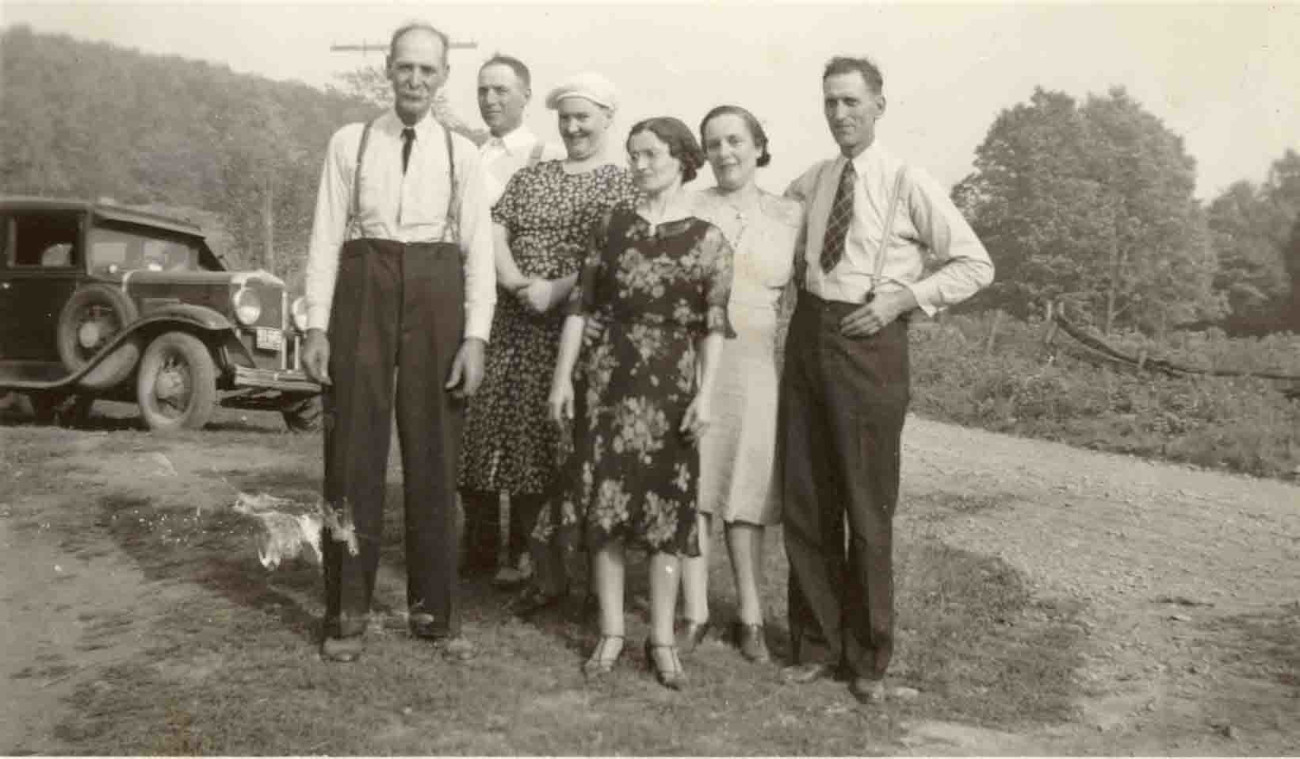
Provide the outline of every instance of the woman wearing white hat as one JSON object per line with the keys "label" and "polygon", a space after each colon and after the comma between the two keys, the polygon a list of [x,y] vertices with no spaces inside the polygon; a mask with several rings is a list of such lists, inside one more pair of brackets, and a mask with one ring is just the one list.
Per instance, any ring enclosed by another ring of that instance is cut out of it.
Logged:
{"label": "woman wearing white hat", "polygon": [[[559,130],[568,154],[564,161],[545,161],[515,173],[493,210],[498,286],[516,296],[498,298],[484,381],[468,410],[460,482],[465,491],[484,494],[509,493],[512,509],[521,509],[528,526],[538,525],[530,546],[535,572],[534,584],[512,603],[513,611],[524,616],[561,602],[568,593],[564,557],[553,537],[558,522],[551,499],[558,485],[559,433],[546,417],[546,402],[564,315],[558,305],[567,300],[587,250],[590,229],[612,205],[637,194],[628,170],[612,164],[606,157],[606,134],[618,102],[613,85],[597,74],[581,74],[564,81],[547,96],[546,105],[557,112]],[[495,508],[495,498],[482,499]]]}

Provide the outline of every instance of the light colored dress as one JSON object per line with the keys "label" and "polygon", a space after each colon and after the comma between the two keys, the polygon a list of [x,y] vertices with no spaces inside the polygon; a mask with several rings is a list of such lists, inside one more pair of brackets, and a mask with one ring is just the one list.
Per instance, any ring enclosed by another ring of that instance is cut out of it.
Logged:
{"label": "light colored dress", "polygon": [[724,521],[766,525],[781,523],[780,480],[776,456],[779,374],[778,347],[784,325],[780,318],[781,298],[792,275],[795,247],[803,216],[800,203],[763,192],[745,206],[711,188],[696,194],[694,212],[720,229],[733,248],[733,281],[727,314],[737,337],[724,342],[712,403],[714,422],[700,441],[699,511],[721,516]]}

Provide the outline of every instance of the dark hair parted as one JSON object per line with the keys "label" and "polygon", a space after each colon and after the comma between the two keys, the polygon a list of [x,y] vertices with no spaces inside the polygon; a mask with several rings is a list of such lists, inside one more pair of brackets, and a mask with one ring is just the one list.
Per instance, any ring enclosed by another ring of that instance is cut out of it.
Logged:
{"label": "dark hair parted", "polygon": [[837,56],[830,59],[825,68],[823,76],[823,81],[829,77],[857,72],[861,75],[870,90],[876,95],[880,95],[883,90],[883,79],[879,68],[874,62],[865,57],[858,58],[842,56]]}
{"label": "dark hair parted", "polygon": [[531,76],[529,68],[520,60],[512,56],[502,54],[498,52],[494,54],[481,65],[479,70],[480,72],[490,66],[497,65],[503,65],[511,69],[516,76],[520,81],[525,89],[531,90]]}
{"label": "dark hair parted", "polygon": [[705,129],[709,122],[714,118],[725,115],[733,115],[739,117],[745,124],[755,145],[761,150],[756,162],[758,167],[765,167],[771,162],[771,156],[768,147],[768,139],[763,128],[755,116],[745,108],[733,105],[720,105],[709,111],[702,120],[699,128],[701,146],[705,141]]}
{"label": "dark hair parted", "polygon": [[628,134],[628,141],[637,134],[643,132],[650,132],[667,145],[670,155],[680,161],[681,165],[683,185],[696,177],[698,169],[705,164],[704,154],[689,127],[677,118],[664,116],[645,119],[634,124]]}
{"label": "dark hair parted", "polygon": [[394,57],[397,43],[406,34],[413,31],[419,30],[431,33],[440,40],[443,50],[443,62],[446,62],[450,46],[450,41],[447,35],[429,23],[422,21],[411,21],[397,28],[393,33],[390,39],[389,57],[390,61]]}

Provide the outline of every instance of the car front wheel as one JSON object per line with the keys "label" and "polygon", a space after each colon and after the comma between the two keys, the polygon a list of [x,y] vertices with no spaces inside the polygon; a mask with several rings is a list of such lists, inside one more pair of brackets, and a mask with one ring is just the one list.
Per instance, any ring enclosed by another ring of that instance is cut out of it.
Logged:
{"label": "car front wheel", "polygon": [[206,345],[195,336],[182,332],[168,332],[154,339],[146,350],[140,364],[137,382],[137,398],[143,418],[150,429],[163,432],[184,429],[200,429],[208,422],[216,404],[216,367]]}

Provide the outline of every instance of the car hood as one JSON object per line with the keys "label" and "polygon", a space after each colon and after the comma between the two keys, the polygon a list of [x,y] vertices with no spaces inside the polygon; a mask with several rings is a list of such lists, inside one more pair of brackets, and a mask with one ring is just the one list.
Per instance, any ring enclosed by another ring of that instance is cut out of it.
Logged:
{"label": "car hood", "polygon": [[174,271],[133,270],[122,273],[121,285],[124,291],[128,291],[133,284],[183,284],[206,285],[228,285],[242,286],[252,281],[283,288],[284,281],[269,272],[261,270],[253,271]]}

